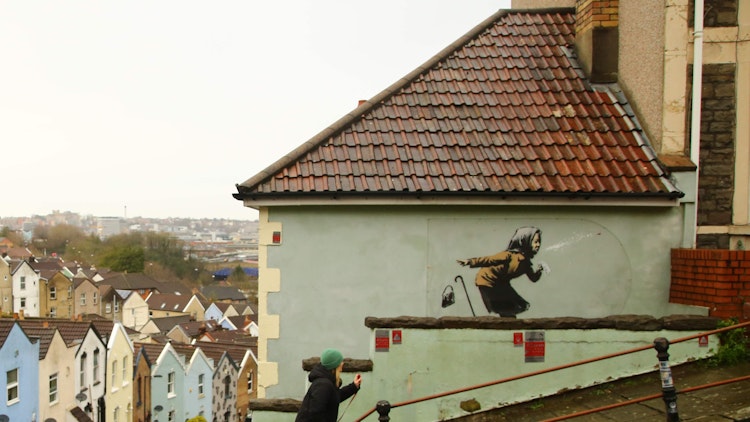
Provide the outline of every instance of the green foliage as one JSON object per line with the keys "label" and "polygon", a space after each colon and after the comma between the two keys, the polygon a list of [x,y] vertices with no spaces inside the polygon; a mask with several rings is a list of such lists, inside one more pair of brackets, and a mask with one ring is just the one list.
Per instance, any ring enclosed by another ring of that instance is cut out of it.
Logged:
{"label": "green foliage", "polygon": [[78,241],[86,237],[85,233],[79,228],[75,226],[66,224],[58,224],[53,226],[41,225],[35,227],[33,235],[33,243],[36,248],[48,255],[55,253],[61,255],[65,254],[70,243]]}
{"label": "green foliage", "polygon": [[166,281],[179,281],[198,282],[202,277],[210,281],[210,274],[205,270],[203,262],[194,258],[190,249],[180,240],[166,233],[138,232],[116,235],[103,240],[94,234],[86,236],[80,228],[68,225],[44,226],[39,225],[35,230],[33,242],[41,254],[45,252],[49,255],[55,252],[62,256],[68,261],[75,261],[85,266],[93,265],[102,268],[108,268],[115,271],[135,273],[145,272],[147,266],[152,275],[157,275],[159,279]]}
{"label": "green foliage", "polygon": [[139,246],[126,246],[119,248],[114,248],[112,249],[102,257],[101,264],[102,266],[110,268],[114,271],[122,272],[139,273],[144,271],[145,256],[144,249]]}
{"label": "green foliage", "polygon": [[[719,366],[732,365],[749,361],[750,359],[750,350],[748,347],[748,339],[744,329],[740,328],[718,334],[720,344],[716,354],[707,360],[710,366]],[[731,319],[722,321],[718,324],[718,328],[728,327],[739,323],[735,317]]]}

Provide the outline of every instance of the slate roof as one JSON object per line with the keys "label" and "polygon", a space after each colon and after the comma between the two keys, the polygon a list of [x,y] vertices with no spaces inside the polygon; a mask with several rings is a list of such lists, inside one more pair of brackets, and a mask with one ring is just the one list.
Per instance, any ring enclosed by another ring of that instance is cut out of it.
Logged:
{"label": "slate roof", "polygon": [[146,299],[149,309],[154,310],[180,312],[184,312],[185,308],[193,296],[188,296],[173,294],[153,293]]}
{"label": "slate roof", "polygon": [[191,316],[189,315],[179,315],[175,316],[164,317],[154,318],[150,318],[160,331],[165,333],[167,332],[177,325],[190,322]]}
{"label": "slate roof", "polygon": [[158,289],[162,283],[142,273],[114,273],[100,281],[99,284],[104,285],[110,285],[116,289],[127,290],[152,289]]}
{"label": "slate roof", "polygon": [[425,195],[455,198],[481,196],[499,199],[513,196],[616,197],[653,197],[672,200],[683,195],[670,181],[617,85],[591,85],[584,77],[574,55],[574,11],[568,8],[530,11],[501,10],[409,74],[261,172],[237,186],[236,199],[252,201],[322,197],[347,199],[389,197],[412,198]]}
{"label": "slate roof", "polygon": [[204,296],[210,299],[219,300],[234,300],[243,301],[248,299],[237,287],[232,286],[212,285],[203,286],[201,291]]}

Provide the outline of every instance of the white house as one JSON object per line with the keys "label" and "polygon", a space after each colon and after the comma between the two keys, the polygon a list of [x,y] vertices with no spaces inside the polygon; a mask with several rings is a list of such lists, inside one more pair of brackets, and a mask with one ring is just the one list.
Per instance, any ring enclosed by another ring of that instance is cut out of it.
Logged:
{"label": "white house", "polygon": [[13,313],[22,313],[26,316],[31,316],[36,317],[40,316],[40,302],[39,304],[40,292],[39,286],[40,280],[40,274],[25,260],[20,262],[12,272],[13,284],[12,290],[13,292]]}

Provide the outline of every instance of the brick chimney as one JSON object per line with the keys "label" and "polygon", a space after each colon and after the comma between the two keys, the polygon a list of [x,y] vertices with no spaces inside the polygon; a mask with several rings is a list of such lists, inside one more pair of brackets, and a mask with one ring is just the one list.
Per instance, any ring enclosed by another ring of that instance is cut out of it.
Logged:
{"label": "brick chimney", "polygon": [[619,41],[619,20],[618,5],[620,0],[576,0],[576,51],[584,72],[593,83],[608,83],[617,81]]}

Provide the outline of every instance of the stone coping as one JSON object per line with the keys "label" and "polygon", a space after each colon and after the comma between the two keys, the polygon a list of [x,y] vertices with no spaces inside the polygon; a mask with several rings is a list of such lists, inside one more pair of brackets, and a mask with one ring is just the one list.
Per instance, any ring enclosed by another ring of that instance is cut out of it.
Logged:
{"label": "stone coping", "polygon": [[610,329],[634,331],[679,330],[712,330],[717,328],[720,318],[696,315],[674,315],[657,318],[646,315],[615,315],[599,318],[589,318],[569,317],[525,319],[505,318],[494,316],[466,317],[448,317],[432,318],[403,316],[390,318],[383,318],[367,317],[364,324],[370,329],[383,328],[445,329],[495,329],[499,330],[520,329]]}

